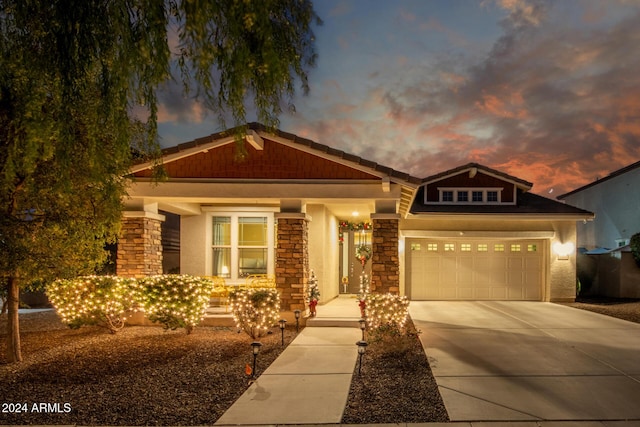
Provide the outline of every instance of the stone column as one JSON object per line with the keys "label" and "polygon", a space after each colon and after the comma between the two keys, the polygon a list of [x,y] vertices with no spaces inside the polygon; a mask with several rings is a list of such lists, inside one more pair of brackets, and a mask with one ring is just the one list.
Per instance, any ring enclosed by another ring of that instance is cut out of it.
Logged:
{"label": "stone column", "polygon": [[301,310],[304,314],[306,309],[305,298],[309,267],[308,242],[308,225],[309,217],[304,213],[276,213],[277,229],[276,264],[275,268],[276,278],[276,285],[281,297],[281,311],[288,311]]}
{"label": "stone column", "polygon": [[118,240],[116,269],[117,275],[127,277],[142,277],[153,275],[162,274],[162,255],[161,224],[166,217],[159,214],[141,211],[128,211],[123,214],[121,234]]}
{"label": "stone column", "polygon": [[399,240],[398,231],[399,219],[401,217],[397,214],[371,214],[373,230],[372,239],[372,263],[371,292],[378,293],[388,293],[399,294],[400,285],[399,280],[399,257],[398,244]]}

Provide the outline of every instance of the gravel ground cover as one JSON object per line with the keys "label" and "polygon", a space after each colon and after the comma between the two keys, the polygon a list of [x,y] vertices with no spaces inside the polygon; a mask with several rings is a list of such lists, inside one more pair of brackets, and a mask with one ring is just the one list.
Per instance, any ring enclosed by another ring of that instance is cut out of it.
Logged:
{"label": "gravel ground cover", "polygon": [[[249,386],[244,367],[252,362],[249,345],[252,340],[247,335],[228,328],[197,327],[188,337],[183,330],[165,331],[159,327],[127,327],[114,336],[97,327],[87,327],[71,331],[59,321],[52,311],[20,315],[24,360],[21,364],[6,365],[5,349],[6,317],[0,317],[0,404],[27,404],[27,412],[0,413],[0,425],[18,424],[145,425],[212,425]],[[421,345],[417,339],[402,357],[389,357],[372,345],[365,355],[360,375],[355,366],[354,377],[343,419],[344,423],[386,423],[447,421],[448,417]],[[640,301],[601,299],[581,300],[567,305],[640,323]],[[262,339],[263,346],[256,365],[259,374],[282,352],[279,329],[274,327],[274,333]],[[288,327],[285,333],[285,345],[295,337],[295,328]]]}

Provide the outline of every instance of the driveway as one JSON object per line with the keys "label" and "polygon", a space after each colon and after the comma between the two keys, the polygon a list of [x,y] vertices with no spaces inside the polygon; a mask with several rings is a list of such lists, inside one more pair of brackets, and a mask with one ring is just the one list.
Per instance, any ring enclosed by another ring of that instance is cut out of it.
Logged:
{"label": "driveway", "polygon": [[640,420],[640,325],[598,314],[551,303],[533,302],[435,302],[411,301],[410,314],[417,328],[422,331],[420,337],[450,417],[452,421],[596,420]]}

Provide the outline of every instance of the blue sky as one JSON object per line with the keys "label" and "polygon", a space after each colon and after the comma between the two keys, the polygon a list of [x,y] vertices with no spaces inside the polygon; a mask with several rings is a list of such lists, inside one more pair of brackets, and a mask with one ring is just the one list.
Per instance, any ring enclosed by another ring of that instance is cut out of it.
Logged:
{"label": "blue sky", "polygon": [[[310,73],[310,95],[295,97],[296,114],[282,113],[279,128],[422,178],[470,162],[477,162],[532,182],[533,191],[551,198],[607,175],[611,171],[640,160],[640,0],[416,0],[412,1],[316,0],[313,6],[325,24],[314,29],[317,41],[318,64]],[[222,130],[214,114],[208,113],[196,99],[183,99],[168,90],[161,98],[159,133],[162,146],[170,146]]]}

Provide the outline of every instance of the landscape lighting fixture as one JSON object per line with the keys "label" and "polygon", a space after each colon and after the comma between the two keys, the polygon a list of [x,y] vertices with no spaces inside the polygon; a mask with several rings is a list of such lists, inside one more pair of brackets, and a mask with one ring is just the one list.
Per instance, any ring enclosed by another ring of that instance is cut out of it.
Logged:
{"label": "landscape lighting fixture", "polygon": [[284,346],[284,335],[285,325],[287,321],[284,319],[280,319],[279,322],[279,326],[281,330],[282,342],[282,344],[280,345]]}
{"label": "landscape lighting fixture", "polygon": [[260,351],[260,347],[262,346],[261,342],[255,341],[251,343],[251,344],[253,356],[253,366],[252,377],[255,378],[256,376],[256,360],[258,355]]}
{"label": "landscape lighting fixture", "polygon": [[362,332],[362,340],[363,342],[365,338],[366,322],[364,318],[362,318],[357,322],[359,322],[359,326]]}
{"label": "landscape lighting fixture", "polygon": [[368,345],[367,341],[361,340],[356,342],[359,357],[358,374],[359,375],[361,374],[362,358],[366,351],[366,348]]}
{"label": "landscape lighting fixture", "polygon": [[299,331],[299,321],[301,313],[301,311],[299,310],[294,310],[294,314],[296,321],[296,333],[300,332]]}

